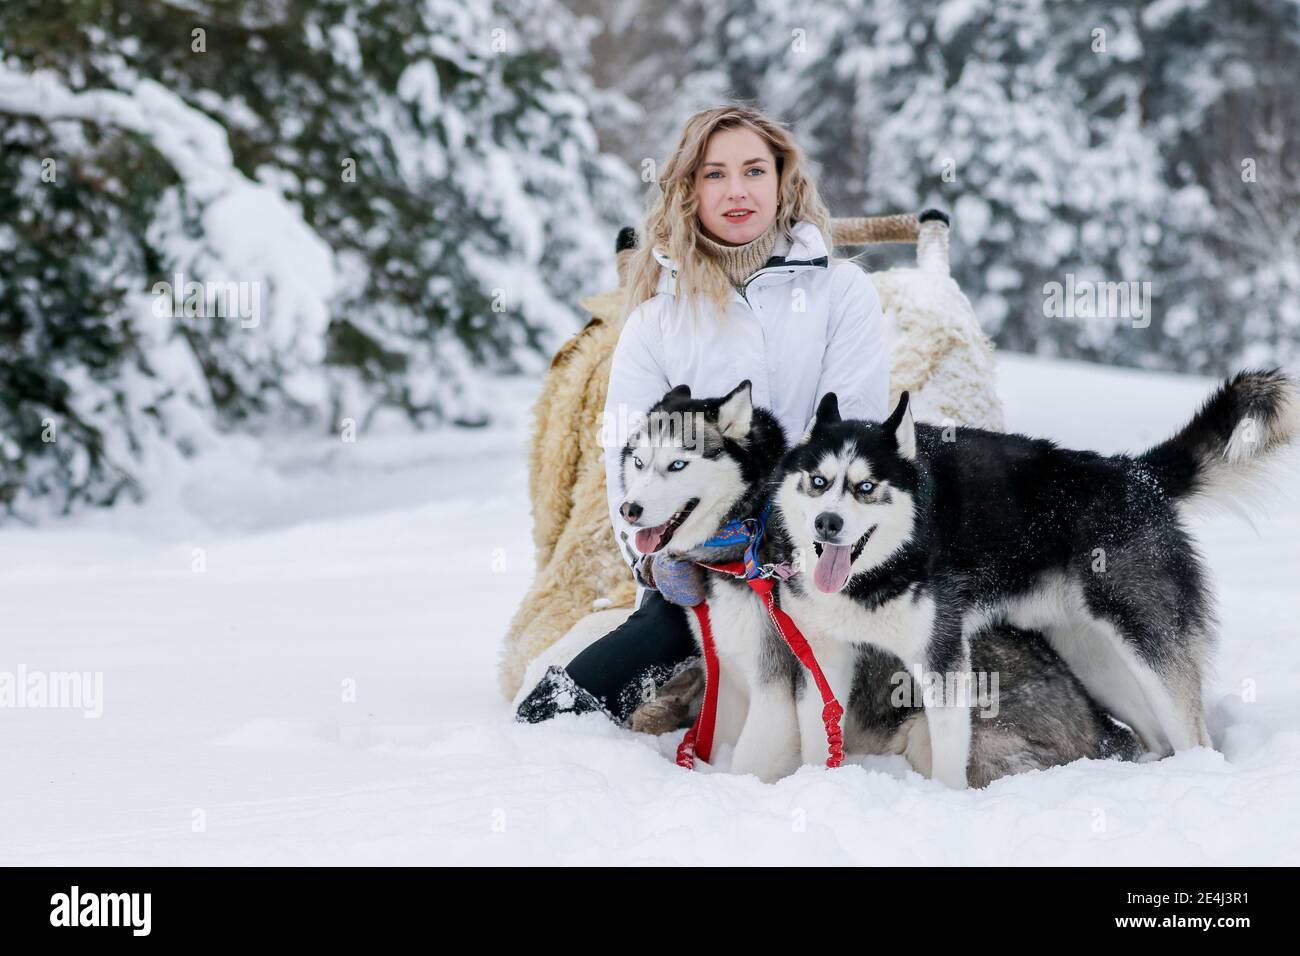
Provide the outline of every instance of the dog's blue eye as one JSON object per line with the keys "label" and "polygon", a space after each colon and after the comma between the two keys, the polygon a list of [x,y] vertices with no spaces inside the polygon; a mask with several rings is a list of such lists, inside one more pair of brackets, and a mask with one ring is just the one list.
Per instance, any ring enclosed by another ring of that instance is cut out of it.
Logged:
{"label": "dog's blue eye", "polygon": [[674,460],[669,467],[669,471],[679,471],[685,468],[688,463],[683,460]]}
{"label": "dog's blue eye", "polygon": [[875,486],[873,482],[865,481],[858,486],[861,493],[869,495]]}
{"label": "dog's blue eye", "polygon": [[810,480],[813,487],[819,489],[825,487],[826,481],[822,476],[811,476]]}
{"label": "dog's blue eye", "polygon": [[634,465],[638,469],[643,468],[643,464],[639,457],[633,456]]}

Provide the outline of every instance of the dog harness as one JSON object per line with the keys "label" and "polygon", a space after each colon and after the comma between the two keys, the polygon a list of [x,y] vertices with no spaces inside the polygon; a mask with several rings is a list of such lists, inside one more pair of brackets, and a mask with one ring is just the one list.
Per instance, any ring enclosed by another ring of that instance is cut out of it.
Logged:
{"label": "dog harness", "polygon": [[[787,562],[776,564],[759,564],[758,556],[771,506],[769,502],[756,519],[731,520],[704,544],[719,547],[747,540],[743,561],[715,564],[699,562],[699,566],[744,580],[764,603],[767,613],[783,639],[796,657],[811,673],[823,700],[822,716],[828,743],[827,768],[839,767],[843,760],[843,739],[840,720],[844,712],[816,659],[811,647],[788,614],[775,605],[772,592],[778,579],[785,580],[796,572]],[[705,665],[705,693],[700,712],[679,746],[676,757],[677,765],[693,770],[696,757],[706,761],[710,759],[716,720],[717,695],[720,677],[718,658],[712,636],[707,602],[693,606],[701,632]]]}

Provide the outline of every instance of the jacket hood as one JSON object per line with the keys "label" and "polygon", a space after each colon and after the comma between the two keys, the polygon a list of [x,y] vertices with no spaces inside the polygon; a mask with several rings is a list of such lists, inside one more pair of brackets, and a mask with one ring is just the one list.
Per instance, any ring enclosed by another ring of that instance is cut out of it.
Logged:
{"label": "jacket hood", "polygon": [[[798,221],[791,228],[789,234],[782,230],[778,232],[771,256],[763,268],[781,265],[821,267],[827,267],[829,262],[828,252],[820,232],[814,223],[807,221]],[[653,247],[652,254],[661,267],[656,293],[676,294],[676,277],[679,267],[678,263],[658,247]]]}

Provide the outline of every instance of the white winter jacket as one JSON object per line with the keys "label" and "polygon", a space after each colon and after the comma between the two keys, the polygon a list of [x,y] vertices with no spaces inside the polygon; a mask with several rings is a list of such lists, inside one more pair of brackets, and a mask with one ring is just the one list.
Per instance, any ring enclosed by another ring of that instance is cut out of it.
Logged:
{"label": "white winter jacket", "polygon": [[[644,415],[669,389],[685,383],[695,398],[723,396],[745,379],[751,380],[753,402],[775,415],[791,443],[802,437],[824,393],[836,392],[842,417],[881,420],[888,414],[889,351],[879,297],[867,273],[852,261],[828,266],[828,251],[814,223],[798,222],[789,236],[779,231],[770,261],[746,281],[743,296],[733,288],[726,323],[718,322],[704,302],[698,319],[676,297],[677,264],[656,247],[653,254],[662,267],[656,294],[633,310],[622,330],[612,360],[604,417],[604,454],[610,518],[619,547],[635,572],[639,556],[631,544],[633,530],[617,512],[622,502],[621,453],[633,416]],[[637,606],[645,589],[638,573]]]}

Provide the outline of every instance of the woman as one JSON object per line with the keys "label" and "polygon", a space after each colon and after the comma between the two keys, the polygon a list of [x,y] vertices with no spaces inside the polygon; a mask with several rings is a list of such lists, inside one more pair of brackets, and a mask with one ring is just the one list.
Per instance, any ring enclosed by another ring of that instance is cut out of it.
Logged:
{"label": "woman", "polygon": [[[822,394],[835,391],[843,417],[881,420],[887,416],[888,353],[879,298],[866,273],[854,263],[830,259],[830,218],[790,133],[756,109],[726,105],[690,116],[662,171],[661,190],[640,232],[641,242],[630,266],[624,325],[612,360],[604,421],[622,423],[643,414],[674,386],[686,384],[697,398],[724,395],[749,378],[754,404],[771,410],[792,442],[804,434]],[[618,469],[625,428],[604,448],[610,520],[637,579],[637,608],[626,622],[578,654],[565,668],[552,667],[519,707],[518,719],[536,723],[560,712],[602,711],[622,723],[642,701],[650,681],[660,684],[697,653],[685,610],[701,601],[701,568],[659,556],[643,558],[632,549],[629,527],[619,513],[622,485]]]}

